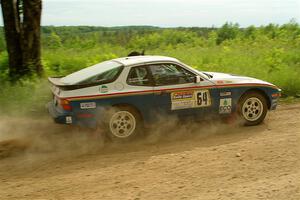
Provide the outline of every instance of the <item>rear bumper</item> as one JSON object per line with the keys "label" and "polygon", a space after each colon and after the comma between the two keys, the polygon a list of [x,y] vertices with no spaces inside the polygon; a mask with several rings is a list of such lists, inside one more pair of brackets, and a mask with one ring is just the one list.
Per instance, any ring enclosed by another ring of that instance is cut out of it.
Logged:
{"label": "rear bumper", "polygon": [[54,104],[54,102],[50,102],[46,105],[48,112],[56,123],[60,124],[77,125],[82,127],[95,128],[97,127],[97,121],[94,114],[85,113],[79,112],[78,111],[76,115],[74,112],[67,112],[61,109],[56,107]]}
{"label": "rear bumper", "polygon": [[74,118],[70,112],[65,112],[57,108],[54,104],[54,102],[50,102],[46,105],[48,112],[56,123],[63,124],[74,124]]}

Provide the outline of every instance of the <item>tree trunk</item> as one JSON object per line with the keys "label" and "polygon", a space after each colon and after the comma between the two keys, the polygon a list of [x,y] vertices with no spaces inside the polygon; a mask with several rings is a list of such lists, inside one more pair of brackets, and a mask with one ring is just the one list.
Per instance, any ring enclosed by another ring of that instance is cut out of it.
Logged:
{"label": "tree trunk", "polygon": [[36,73],[38,76],[42,76],[43,70],[41,63],[41,49],[40,34],[41,12],[42,3],[41,0],[0,0],[2,9],[6,41],[9,58],[9,74],[10,78],[14,81],[19,79],[24,76],[28,75],[32,75]]}
{"label": "tree trunk", "polygon": [[9,74],[12,79],[16,79],[24,73],[25,73],[26,69],[23,69],[22,60],[22,54],[20,36],[21,35],[20,30],[20,25],[19,18],[17,14],[17,5],[15,0],[1,0],[1,4],[3,17],[5,34],[7,50],[9,55]]}
{"label": "tree trunk", "polygon": [[43,71],[42,69],[41,60],[41,47],[40,36],[41,10],[42,4],[41,0],[23,0],[23,16],[24,14],[22,32],[23,30],[22,38],[22,42],[23,61],[23,65],[28,66],[29,66],[32,71],[32,72],[36,72],[39,76],[41,76]]}

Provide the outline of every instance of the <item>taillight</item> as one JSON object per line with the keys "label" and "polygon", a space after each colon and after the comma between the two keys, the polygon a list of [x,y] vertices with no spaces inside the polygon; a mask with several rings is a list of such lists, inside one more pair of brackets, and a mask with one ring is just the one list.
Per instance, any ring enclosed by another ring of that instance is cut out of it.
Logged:
{"label": "taillight", "polygon": [[60,104],[63,109],[67,111],[71,111],[72,109],[72,108],[69,101],[65,99],[60,99]]}

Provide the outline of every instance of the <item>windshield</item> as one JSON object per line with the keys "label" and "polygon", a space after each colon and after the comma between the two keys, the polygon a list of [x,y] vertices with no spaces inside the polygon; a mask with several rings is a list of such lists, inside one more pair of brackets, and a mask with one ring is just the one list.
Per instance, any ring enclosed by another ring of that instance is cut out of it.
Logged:
{"label": "windshield", "polygon": [[100,63],[73,73],[61,79],[61,82],[66,84],[69,85],[78,84],[82,84],[98,82],[102,82],[111,80],[115,78],[115,76],[119,74],[118,72],[122,69],[122,65],[120,63],[113,61],[107,61]]}
{"label": "windshield", "polygon": [[184,63],[182,63],[180,64],[184,66],[189,69],[191,69],[189,70],[197,73],[195,74],[199,74],[200,73],[204,79],[205,78],[210,79],[214,77],[210,74],[206,72],[195,69],[189,66]]}

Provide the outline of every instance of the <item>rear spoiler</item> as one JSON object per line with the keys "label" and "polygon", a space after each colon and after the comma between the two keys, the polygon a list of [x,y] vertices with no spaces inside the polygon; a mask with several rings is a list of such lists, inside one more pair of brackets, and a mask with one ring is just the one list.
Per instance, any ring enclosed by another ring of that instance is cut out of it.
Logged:
{"label": "rear spoiler", "polygon": [[61,82],[60,83],[60,79],[63,77],[48,77],[48,81],[52,84],[59,87],[60,86],[64,86],[67,84],[65,84]]}
{"label": "rear spoiler", "polygon": [[87,86],[82,84],[80,85],[68,85],[64,83],[63,83],[60,81],[63,76],[59,77],[49,77],[48,80],[51,84],[61,89],[62,90],[72,90],[86,87]]}
{"label": "rear spoiler", "polygon": [[91,83],[83,84],[76,84],[68,85],[64,83],[63,84],[60,80],[63,76],[59,77],[49,77],[48,80],[51,84],[57,87],[62,90],[74,90],[88,87],[97,86],[104,84],[105,84],[112,82],[108,80],[108,81],[95,82]]}

